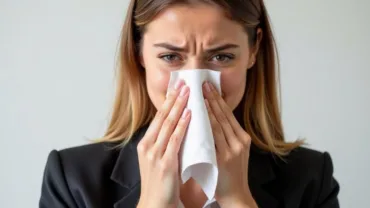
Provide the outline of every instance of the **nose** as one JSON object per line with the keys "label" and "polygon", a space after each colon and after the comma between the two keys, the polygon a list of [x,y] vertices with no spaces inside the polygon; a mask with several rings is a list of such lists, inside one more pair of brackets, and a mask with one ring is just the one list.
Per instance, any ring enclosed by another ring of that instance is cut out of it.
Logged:
{"label": "nose", "polygon": [[188,59],[187,63],[184,65],[183,65],[182,69],[206,69],[207,67],[205,63],[203,63],[203,61],[198,58],[194,58],[196,57],[189,59]]}

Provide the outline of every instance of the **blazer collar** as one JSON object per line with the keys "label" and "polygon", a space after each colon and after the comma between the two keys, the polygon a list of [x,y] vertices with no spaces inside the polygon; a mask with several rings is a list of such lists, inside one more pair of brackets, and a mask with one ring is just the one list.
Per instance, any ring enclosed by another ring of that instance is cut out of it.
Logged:
{"label": "blazer collar", "polygon": [[272,194],[274,190],[274,182],[276,178],[274,168],[278,159],[271,153],[266,152],[259,149],[259,148],[252,144],[250,152],[249,165],[249,173],[248,177],[250,189],[255,200],[260,207],[265,207],[274,208],[279,206],[276,197]]}
{"label": "blazer collar", "polygon": [[[133,137],[131,141],[123,148],[121,149],[111,175],[111,179],[129,191],[123,197],[123,198],[116,202],[114,206],[115,208],[128,207],[136,207],[140,194],[140,173],[137,149],[137,145],[144,135],[148,127],[147,125],[138,130],[138,131]],[[258,203],[260,207],[266,207],[265,204],[272,208],[277,207],[278,200],[272,196],[268,186],[276,177],[273,167],[275,162],[273,156],[269,153],[259,150],[256,146],[252,145],[250,150],[249,173],[249,183],[253,196]]]}
{"label": "blazer collar", "polygon": [[120,150],[118,157],[115,164],[111,175],[111,179],[119,184],[124,187],[130,189],[136,185],[140,180],[140,174],[138,158],[137,147],[138,143],[144,135],[146,131],[145,127],[141,128],[133,137],[129,143]]}
{"label": "blazer collar", "polygon": [[148,126],[143,126],[145,127],[140,128],[127,145],[120,150],[119,154],[113,169],[111,176],[111,180],[112,180],[119,184],[127,190],[122,198],[114,204],[114,208],[132,207],[136,207],[139,199],[140,193],[140,172],[138,159],[137,146],[139,142],[142,138],[147,130]]}

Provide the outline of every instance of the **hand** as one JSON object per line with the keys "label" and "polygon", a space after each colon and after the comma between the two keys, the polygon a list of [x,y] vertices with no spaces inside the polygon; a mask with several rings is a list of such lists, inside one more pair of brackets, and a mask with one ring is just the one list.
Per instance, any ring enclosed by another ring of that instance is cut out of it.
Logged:
{"label": "hand", "polygon": [[179,203],[179,194],[180,182],[178,158],[178,153],[188,125],[191,117],[190,110],[185,109],[189,94],[189,87],[185,86],[182,80],[175,85],[175,89],[172,89],[162,107],[158,111],[155,117],[151,123],[146,133],[138,145],[138,155],[141,179],[141,193],[138,208],[164,208],[177,207]]}
{"label": "hand", "polygon": [[212,128],[215,141],[216,150],[219,173],[218,182],[216,192],[216,199],[221,207],[247,207],[251,208],[257,207],[257,205],[253,198],[249,188],[248,179],[248,166],[251,138],[240,125],[234,116],[232,111],[216,90],[210,83],[206,82],[203,86],[203,90],[206,104]]}

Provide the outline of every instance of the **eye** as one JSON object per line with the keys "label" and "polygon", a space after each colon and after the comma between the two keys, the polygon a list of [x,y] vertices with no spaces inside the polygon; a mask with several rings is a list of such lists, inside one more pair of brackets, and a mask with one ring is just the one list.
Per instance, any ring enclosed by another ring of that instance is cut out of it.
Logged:
{"label": "eye", "polygon": [[181,57],[175,54],[164,54],[166,55],[161,55],[159,58],[165,61],[170,63],[178,61],[181,61]]}
{"label": "eye", "polygon": [[216,62],[220,62],[225,63],[234,59],[234,55],[230,54],[218,54],[214,56],[211,59],[211,61]]}

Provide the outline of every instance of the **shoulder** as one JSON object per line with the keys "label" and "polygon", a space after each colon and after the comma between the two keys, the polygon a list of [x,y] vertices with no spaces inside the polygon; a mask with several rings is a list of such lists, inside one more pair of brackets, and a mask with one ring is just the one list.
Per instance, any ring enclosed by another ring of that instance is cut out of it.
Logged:
{"label": "shoulder", "polygon": [[299,147],[292,151],[279,162],[279,167],[288,171],[295,170],[294,172],[305,172],[309,175],[313,175],[322,174],[323,169],[325,168],[329,171],[333,172],[333,166],[331,157],[328,152],[322,152],[315,150],[303,147]]}
{"label": "shoulder", "polygon": [[104,185],[110,178],[117,164],[124,164],[125,165],[134,163],[137,161],[136,146],[145,132],[146,126],[144,126],[137,131],[129,142],[124,146],[122,146],[122,142],[105,142],[95,143],[58,150],[52,150],[49,154],[44,173],[44,181],[49,177],[52,179],[59,179],[52,176],[57,174],[53,174],[55,171],[59,173],[60,177],[64,177],[67,184],[79,184],[83,181],[94,181],[95,185],[97,180]]}
{"label": "shoulder", "polygon": [[100,162],[109,161],[117,156],[120,150],[120,148],[118,148],[119,143],[111,143],[103,142],[101,143],[96,143],[79,146],[64,149],[57,151],[61,158],[61,159],[75,163],[79,165],[89,164],[90,163],[94,163],[96,164]]}
{"label": "shoulder", "polygon": [[43,176],[41,196],[39,203],[39,207],[79,207],[79,205],[84,204],[84,200],[79,197],[80,195],[89,196],[97,204],[102,203],[98,200],[105,194],[100,191],[111,185],[110,178],[111,170],[113,169],[119,153],[119,149],[114,147],[118,144],[110,143],[96,143],[64,149],[59,151],[53,150],[49,153]]}
{"label": "shoulder", "polygon": [[302,199],[313,199],[306,202],[311,204],[314,200],[317,206],[331,205],[328,207],[338,207],[338,201],[337,196],[339,192],[339,185],[333,175],[334,173],[333,163],[330,154],[327,152],[322,152],[303,147],[299,147],[286,156],[281,160],[275,163],[278,166],[275,166],[276,175],[278,179],[280,186],[285,188],[298,196],[301,195]]}
{"label": "shoulder", "polygon": [[113,168],[119,153],[119,148],[117,148],[118,143],[94,143],[85,145],[68,148],[60,150],[52,150],[49,154],[47,161],[47,167],[50,165],[55,166],[56,164],[63,167],[63,172],[68,173],[69,176],[74,175],[84,176],[88,177],[92,172],[97,173],[101,172],[102,170],[110,167]]}

